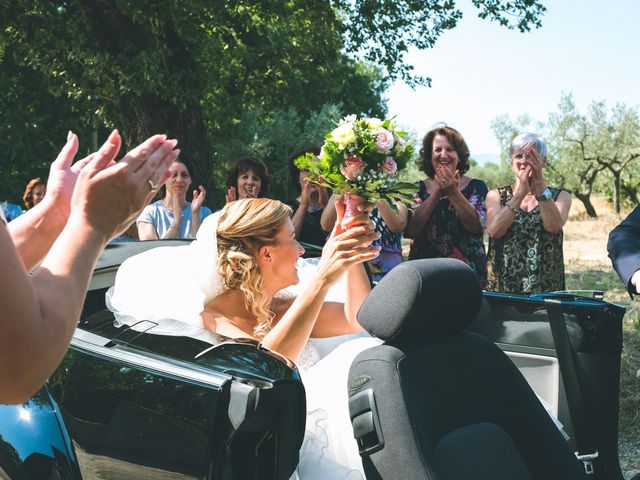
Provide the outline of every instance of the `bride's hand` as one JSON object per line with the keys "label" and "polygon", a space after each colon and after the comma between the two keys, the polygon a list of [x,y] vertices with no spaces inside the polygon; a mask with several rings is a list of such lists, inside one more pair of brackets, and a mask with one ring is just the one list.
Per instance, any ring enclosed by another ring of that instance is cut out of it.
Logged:
{"label": "bride's hand", "polygon": [[380,238],[380,234],[375,232],[373,223],[368,216],[373,207],[370,203],[359,205],[360,214],[345,220],[343,226],[344,204],[340,199],[336,203],[337,220],[334,229],[324,248],[318,267],[320,278],[325,280],[330,285],[334,285],[351,266],[371,260],[378,256],[381,247],[371,246],[371,242]]}
{"label": "bride's hand", "polygon": [[350,217],[344,218],[345,212],[345,205],[341,198],[335,200],[336,217],[336,221],[330,237],[333,237],[357,226],[367,225],[373,229],[375,228],[371,220],[370,215],[375,207],[374,205],[368,202],[363,202],[357,206],[358,214]]}

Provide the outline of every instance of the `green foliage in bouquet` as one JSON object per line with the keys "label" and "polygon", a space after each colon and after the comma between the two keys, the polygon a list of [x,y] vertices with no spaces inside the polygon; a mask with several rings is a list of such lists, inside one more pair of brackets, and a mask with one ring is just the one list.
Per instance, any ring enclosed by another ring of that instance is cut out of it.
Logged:
{"label": "green foliage in bouquet", "polygon": [[318,157],[310,153],[295,160],[297,168],[309,170],[309,181],[332,189],[334,193],[340,194],[347,193],[360,196],[373,204],[383,198],[395,209],[394,200],[408,205],[414,202],[413,194],[418,190],[414,184],[399,181],[398,172],[404,168],[413,155],[413,147],[405,142],[406,133],[397,131],[392,119],[382,120],[375,118],[358,118],[354,115],[349,115],[341,120],[337,127],[326,135],[324,144]]}

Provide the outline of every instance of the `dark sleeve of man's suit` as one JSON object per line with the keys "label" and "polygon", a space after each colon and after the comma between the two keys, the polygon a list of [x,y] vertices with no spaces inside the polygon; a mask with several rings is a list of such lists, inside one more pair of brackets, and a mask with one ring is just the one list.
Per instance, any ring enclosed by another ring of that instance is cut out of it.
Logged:
{"label": "dark sleeve of man's suit", "polygon": [[629,283],[632,276],[640,267],[640,204],[628,215],[629,216],[610,232],[607,247],[609,256],[612,262],[614,268],[627,288],[630,294],[636,294],[635,287]]}

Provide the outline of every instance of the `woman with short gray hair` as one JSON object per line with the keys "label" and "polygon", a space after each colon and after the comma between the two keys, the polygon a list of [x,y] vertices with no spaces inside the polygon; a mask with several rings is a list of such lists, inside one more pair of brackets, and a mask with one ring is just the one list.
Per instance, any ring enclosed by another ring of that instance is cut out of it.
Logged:
{"label": "woman with short gray hair", "polygon": [[511,144],[510,153],[515,180],[515,184],[490,190],[486,197],[487,215],[487,231],[489,238],[487,290],[515,293],[528,293],[564,290],[565,286],[563,254],[563,227],[567,220],[571,203],[571,196],[567,191],[547,186],[543,172],[547,160],[547,146],[537,135],[532,133],[524,133],[515,137]]}

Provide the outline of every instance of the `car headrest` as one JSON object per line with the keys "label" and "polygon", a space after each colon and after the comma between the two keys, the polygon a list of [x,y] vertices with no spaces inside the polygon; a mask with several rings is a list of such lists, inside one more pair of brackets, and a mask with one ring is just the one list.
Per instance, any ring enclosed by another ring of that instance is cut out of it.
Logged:
{"label": "car headrest", "polygon": [[419,335],[457,331],[466,328],[476,317],[482,302],[482,292],[476,274],[464,262],[453,259],[425,259],[405,262],[392,269],[372,291],[362,305],[357,315],[358,321],[365,330],[377,337],[384,340],[411,339]]}

